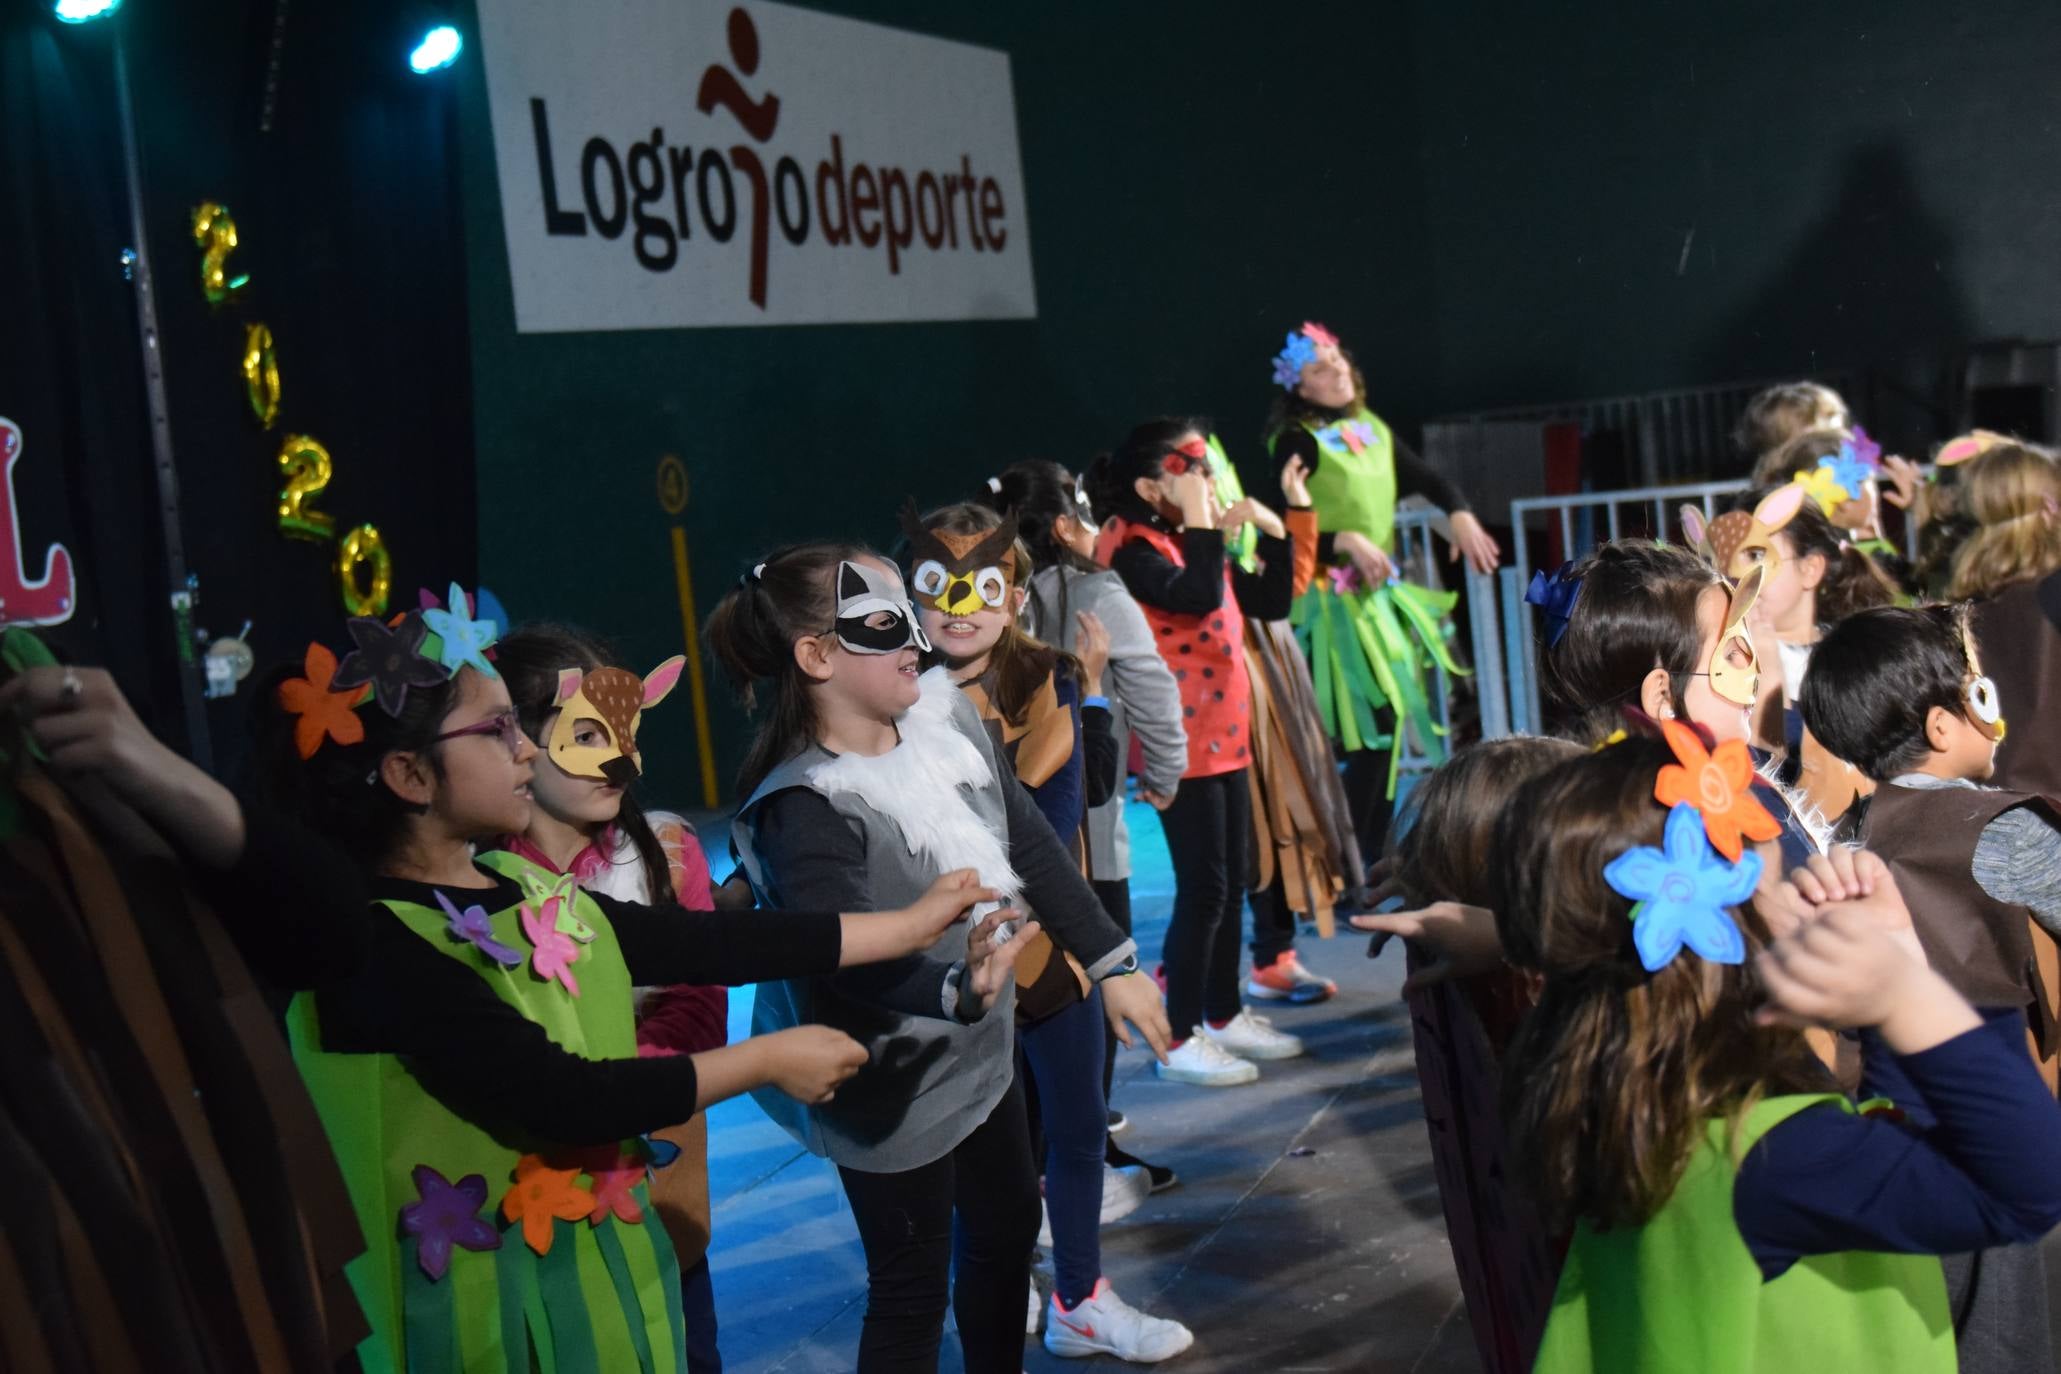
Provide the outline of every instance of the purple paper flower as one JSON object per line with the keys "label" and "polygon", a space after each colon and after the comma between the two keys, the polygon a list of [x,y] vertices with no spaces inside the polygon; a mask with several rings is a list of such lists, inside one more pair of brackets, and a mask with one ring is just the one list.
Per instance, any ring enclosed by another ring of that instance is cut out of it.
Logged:
{"label": "purple paper flower", "polygon": [[424,1273],[434,1281],[446,1274],[454,1245],[476,1252],[500,1249],[502,1237],[491,1223],[477,1215],[487,1199],[487,1183],[481,1174],[466,1175],[453,1185],[431,1166],[418,1164],[411,1173],[421,1199],[401,1208],[401,1229],[417,1238],[417,1259]]}
{"label": "purple paper flower", "polygon": [[520,965],[524,959],[523,954],[495,939],[490,918],[482,906],[475,904],[462,911],[439,889],[434,895],[448,918],[447,934],[454,938],[471,944],[497,962],[511,968]]}
{"label": "purple paper flower", "polygon": [[1671,807],[1663,832],[1664,851],[1641,845],[1620,855],[1603,868],[1607,883],[1622,896],[1633,900],[1634,939],[1642,964],[1649,972],[1664,968],[1685,945],[1710,962],[1737,964],[1745,959],[1743,935],[1727,909],[1751,897],[1763,868],[1760,856],[1749,850],[1736,862],[1728,861],[1711,846],[1701,813],[1685,801]]}
{"label": "purple paper flower", "polygon": [[436,662],[426,658],[419,652],[429,630],[419,612],[409,612],[392,628],[372,617],[355,617],[346,624],[356,648],[342,660],[331,683],[334,690],[372,683],[379,706],[393,717],[404,708],[408,688],[436,686],[448,680],[450,673]]}
{"label": "purple paper flower", "polygon": [[1333,593],[1339,596],[1345,596],[1361,590],[1364,585],[1357,568],[1349,563],[1332,567],[1329,571],[1329,577]]}
{"label": "purple paper flower", "polygon": [[1293,390],[1300,382],[1302,368],[1316,357],[1316,344],[1302,332],[1293,332],[1286,335],[1286,346],[1274,359],[1273,381],[1286,389]]}
{"label": "purple paper flower", "polygon": [[1881,466],[1882,452],[1881,445],[1871,437],[1863,427],[1856,425],[1853,430],[1853,446],[1856,456],[1872,469],[1879,470]]}

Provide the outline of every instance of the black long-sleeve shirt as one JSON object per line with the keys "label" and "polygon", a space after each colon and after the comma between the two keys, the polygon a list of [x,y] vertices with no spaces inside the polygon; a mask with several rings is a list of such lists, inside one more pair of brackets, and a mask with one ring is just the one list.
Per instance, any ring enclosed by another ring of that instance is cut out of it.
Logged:
{"label": "black long-sleeve shirt", "polygon": [[[479,975],[433,947],[383,907],[374,906],[369,916],[370,958],[355,975],[321,986],[316,993],[323,1048],[335,1052],[403,1055],[424,1086],[459,1113],[491,1129],[511,1126],[532,1138],[571,1145],[599,1144],[675,1124],[694,1113],[699,1080],[691,1056],[591,1061],[561,1047],[539,1026],[502,1001]],[[686,983],[739,985],[777,978],[835,973],[841,954],[839,915],[789,912],[702,912],[640,905],[590,893],[614,931],[633,982],[643,986]],[[455,904],[501,910],[522,900],[515,881],[479,867],[490,888],[444,888]],[[370,882],[370,896],[435,906],[436,885],[384,878]]]}
{"label": "black long-sleeve shirt", "polygon": [[[1114,552],[1110,564],[1139,603],[1177,614],[1202,616],[1215,611],[1221,606],[1225,566],[1224,537],[1220,530],[1184,530],[1178,535],[1184,563],[1178,566],[1141,539],[1131,539]],[[1261,535],[1256,548],[1261,568],[1253,573],[1233,564],[1230,569],[1233,590],[1242,613],[1262,621],[1286,618],[1293,605],[1293,550],[1288,540]]]}
{"label": "black long-sleeve shirt", "polygon": [[275,989],[290,991],[314,987],[353,975],[363,968],[371,952],[372,932],[365,882],[357,865],[343,850],[299,823],[251,805],[243,805],[245,840],[241,854],[229,869],[209,869],[190,860],[187,867],[196,891],[207,901],[258,978]]}

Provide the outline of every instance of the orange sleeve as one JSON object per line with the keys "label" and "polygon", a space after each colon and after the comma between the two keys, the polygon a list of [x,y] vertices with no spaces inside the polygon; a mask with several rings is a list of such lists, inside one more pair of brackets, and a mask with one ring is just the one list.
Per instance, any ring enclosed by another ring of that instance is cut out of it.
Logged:
{"label": "orange sleeve", "polygon": [[1289,508],[1283,512],[1283,518],[1293,549],[1292,593],[1299,598],[1306,590],[1315,577],[1319,536],[1317,513],[1314,509]]}

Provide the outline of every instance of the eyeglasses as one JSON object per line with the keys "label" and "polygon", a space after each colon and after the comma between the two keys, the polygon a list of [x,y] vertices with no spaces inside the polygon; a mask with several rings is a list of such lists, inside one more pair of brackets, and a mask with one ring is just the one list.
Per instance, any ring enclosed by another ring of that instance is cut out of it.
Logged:
{"label": "eyeglasses", "polygon": [[441,742],[465,736],[496,736],[508,750],[512,759],[518,756],[526,739],[516,715],[512,711],[502,713],[482,722],[438,735],[433,742]]}

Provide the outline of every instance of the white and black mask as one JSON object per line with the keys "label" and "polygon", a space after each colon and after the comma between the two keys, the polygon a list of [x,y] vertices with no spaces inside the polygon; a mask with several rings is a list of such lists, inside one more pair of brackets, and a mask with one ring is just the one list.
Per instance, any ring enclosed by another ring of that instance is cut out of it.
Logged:
{"label": "white and black mask", "polygon": [[894,653],[911,646],[928,653],[932,648],[898,578],[870,565],[847,561],[840,563],[837,574],[837,598],[833,634],[849,652],[876,655]]}

